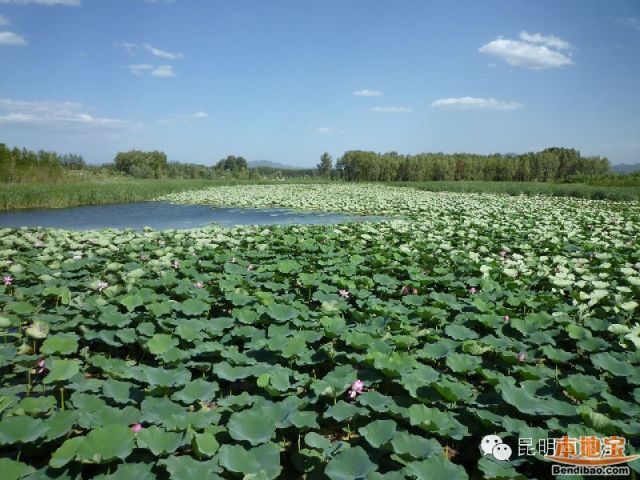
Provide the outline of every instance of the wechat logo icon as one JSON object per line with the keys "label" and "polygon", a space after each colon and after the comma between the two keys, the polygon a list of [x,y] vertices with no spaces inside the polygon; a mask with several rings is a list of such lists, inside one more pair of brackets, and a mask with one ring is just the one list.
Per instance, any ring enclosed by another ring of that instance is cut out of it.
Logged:
{"label": "wechat logo icon", "polygon": [[497,460],[504,461],[509,460],[512,454],[512,450],[509,446],[502,442],[502,440],[499,436],[495,435],[486,435],[482,440],[480,445],[483,455],[491,455]]}

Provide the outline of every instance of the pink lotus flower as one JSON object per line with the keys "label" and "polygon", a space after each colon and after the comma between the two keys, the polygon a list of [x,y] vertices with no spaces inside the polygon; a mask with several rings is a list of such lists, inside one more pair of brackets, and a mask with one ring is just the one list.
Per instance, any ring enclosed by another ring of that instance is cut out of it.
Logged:
{"label": "pink lotus flower", "polygon": [[472,288],[468,288],[470,289],[468,290],[470,294],[474,294],[477,293],[477,289],[474,287],[470,287]]}
{"label": "pink lotus flower", "polygon": [[101,292],[110,286],[109,285],[106,281],[102,281],[102,280],[98,282],[97,287],[98,291]]}
{"label": "pink lotus flower", "polygon": [[509,322],[510,318],[508,315],[506,315],[503,317],[503,321],[505,322]]}
{"label": "pink lotus flower", "polygon": [[348,298],[350,297],[350,293],[348,290],[344,289],[340,289],[339,291],[339,295],[344,298]]}
{"label": "pink lotus flower", "polygon": [[524,352],[520,352],[518,355],[518,361],[522,363],[525,362],[526,358],[526,354]]}
{"label": "pink lotus flower", "polygon": [[199,281],[194,284],[194,286],[197,288],[204,288],[204,283],[200,281]]}
{"label": "pink lotus flower", "polygon": [[139,433],[143,428],[142,424],[138,423],[135,423],[131,428],[132,432],[135,433]]}
{"label": "pink lotus flower", "polygon": [[9,286],[12,285],[13,281],[14,280],[12,276],[8,275],[3,277],[3,282],[5,286]]}
{"label": "pink lotus flower", "polygon": [[139,259],[142,261],[147,261],[148,259],[148,257],[147,256],[143,254],[144,255],[140,255]]}
{"label": "pink lotus flower", "polygon": [[361,380],[357,379],[358,380],[354,381],[352,385],[348,394],[350,399],[355,399],[357,395],[362,393],[364,389],[364,384]]}
{"label": "pink lotus flower", "polygon": [[501,252],[500,250],[500,255],[501,257],[505,257],[507,254],[508,253],[504,250],[502,250]]}
{"label": "pink lotus flower", "polygon": [[45,370],[45,360],[43,359],[39,361],[38,361],[36,365],[37,365],[37,374],[42,374]]}

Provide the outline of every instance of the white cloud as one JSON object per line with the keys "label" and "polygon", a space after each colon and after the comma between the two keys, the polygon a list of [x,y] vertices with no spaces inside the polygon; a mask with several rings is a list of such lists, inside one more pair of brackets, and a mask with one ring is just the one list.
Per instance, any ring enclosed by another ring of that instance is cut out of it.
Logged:
{"label": "white cloud", "polygon": [[169,65],[162,65],[155,68],[150,72],[153,76],[165,78],[175,77],[176,75],[175,71],[173,70],[173,66]]}
{"label": "white cloud", "polygon": [[208,113],[203,111],[199,111],[194,113],[188,114],[175,114],[167,118],[159,120],[157,123],[161,125],[166,125],[178,123],[182,123],[187,124],[193,121],[203,120],[209,117]]}
{"label": "white cloud", "polygon": [[492,98],[484,98],[472,97],[466,96],[468,97],[446,98],[438,99],[431,104],[431,107],[449,109],[486,109],[493,110],[512,111],[524,106],[520,103],[512,101],[505,101]]}
{"label": "white cloud", "polygon": [[323,126],[321,126],[315,130],[316,133],[323,134],[328,134],[332,133],[332,130],[330,128]]}
{"label": "white cloud", "polygon": [[0,98],[0,125],[17,127],[21,126],[34,127],[41,127],[61,129],[117,129],[137,126],[133,123],[116,119],[93,116],[85,106],[79,103],[52,101],[25,101]]}
{"label": "white cloud", "polygon": [[164,78],[175,77],[176,75],[172,65],[163,65],[157,66],[150,64],[131,64],[127,67],[131,73],[138,76],[147,73],[153,76]]}
{"label": "white cloud", "polygon": [[162,50],[149,44],[144,44],[143,47],[153,55],[155,56],[172,60],[182,58],[183,54],[181,53],[174,53]]}
{"label": "white cloud", "polygon": [[636,30],[640,30],[640,19],[637,17],[625,17],[627,18],[622,18],[616,19],[616,22],[627,26],[632,28]]}
{"label": "white cloud", "polygon": [[569,43],[553,35],[544,36],[538,33],[532,34],[523,31],[520,35],[520,40],[513,40],[500,37],[480,47],[478,51],[501,59],[510,65],[536,70],[560,67],[574,63],[569,54],[557,51],[561,49],[566,50],[572,48]]}
{"label": "white cloud", "polygon": [[145,72],[152,70],[155,68],[153,65],[147,64],[130,64],[132,65],[128,65],[129,71],[135,75],[141,75]]}
{"label": "white cloud", "polygon": [[24,46],[29,45],[25,38],[21,35],[8,31],[0,31],[0,45],[20,46]]}
{"label": "white cloud", "polygon": [[127,54],[131,56],[135,55],[135,51],[139,48],[139,45],[132,43],[126,42],[122,42],[124,43],[115,44],[116,47],[122,48],[125,50]]}
{"label": "white cloud", "polygon": [[371,111],[375,112],[386,113],[408,113],[413,111],[413,109],[411,108],[399,106],[387,106],[389,107],[376,106],[371,109]]}
{"label": "white cloud", "polygon": [[384,94],[380,91],[374,90],[363,89],[358,91],[354,91],[353,94],[354,96],[373,97],[381,96]]}
{"label": "white cloud", "polygon": [[10,23],[8,18],[3,15],[0,14],[0,26],[8,26]]}
{"label": "white cloud", "polygon": [[12,4],[25,5],[32,4],[52,6],[58,5],[69,6],[81,6],[81,0],[0,0],[0,4]]}
{"label": "white cloud", "polygon": [[539,33],[530,34],[524,30],[520,32],[520,39],[525,42],[534,43],[539,43],[544,45],[548,47],[564,50],[572,49],[573,47],[566,41],[556,36],[552,35],[543,35]]}

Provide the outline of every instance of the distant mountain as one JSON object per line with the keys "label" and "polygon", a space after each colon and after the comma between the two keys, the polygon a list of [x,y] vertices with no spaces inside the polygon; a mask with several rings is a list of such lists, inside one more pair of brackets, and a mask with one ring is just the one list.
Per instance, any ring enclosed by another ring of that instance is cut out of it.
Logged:
{"label": "distant mountain", "polygon": [[612,165],[611,169],[614,173],[625,174],[636,172],[640,171],[640,163],[636,163],[634,164],[624,164]]}
{"label": "distant mountain", "polygon": [[295,169],[300,168],[284,164],[267,160],[258,160],[256,161],[249,161],[247,165],[251,168],[260,167],[265,167],[279,169]]}

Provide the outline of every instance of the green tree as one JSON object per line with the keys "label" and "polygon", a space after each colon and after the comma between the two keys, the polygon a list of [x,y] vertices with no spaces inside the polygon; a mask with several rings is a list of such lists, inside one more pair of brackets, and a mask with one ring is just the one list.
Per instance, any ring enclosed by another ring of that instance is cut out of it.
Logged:
{"label": "green tree", "polygon": [[327,178],[331,176],[333,165],[333,161],[331,155],[326,152],[321,155],[320,159],[320,163],[316,166],[320,176]]}

